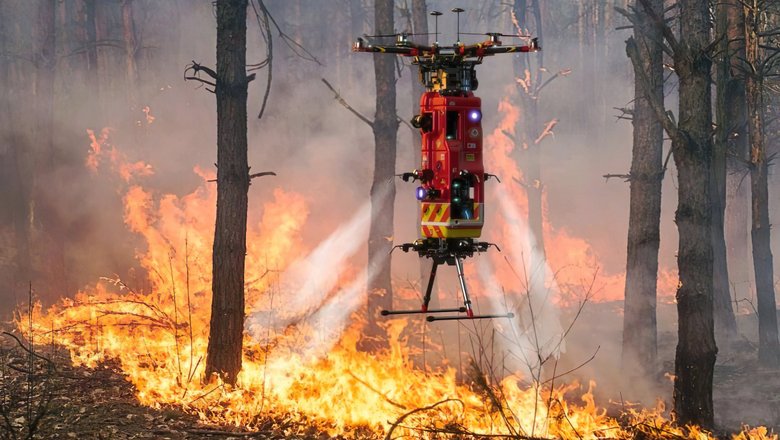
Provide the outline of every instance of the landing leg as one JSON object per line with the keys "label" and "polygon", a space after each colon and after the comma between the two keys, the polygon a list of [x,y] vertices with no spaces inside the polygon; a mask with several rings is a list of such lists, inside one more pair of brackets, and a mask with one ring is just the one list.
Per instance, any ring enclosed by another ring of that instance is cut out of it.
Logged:
{"label": "landing leg", "polygon": [[462,313],[467,311],[466,307],[450,308],[430,310],[428,308],[432,293],[433,286],[439,264],[434,260],[431,270],[430,276],[429,278],[425,295],[423,299],[423,303],[421,308],[416,310],[381,310],[381,316],[397,315],[416,314],[443,313]]}
{"label": "landing leg", "polygon": [[465,280],[462,258],[457,256],[454,259],[465,307],[461,309],[467,313],[465,317],[456,315],[446,316],[429,316],[425,318],[429,322],[467,319],[483,319],[506,318],[513,318],[514,314],[510,312],[505,314],[474,315],[470,298]]}
{"label": "landing leg", "polygon": [[428,306],[431,299],[431,296],[437,270],[438,264],[436,261],[433,261],[429,278],[425,295],[423,300],[422,311],[425,312],[428,310]]}
{"label": "landing leg", "polygon": [[463,267],[462,259],[459,257],[455,257],[455,264],[457,271],[459,281],[466,309],[467,316],[471,319],[474,315],[473,312],[470,298],[468,292],[464,274]]}

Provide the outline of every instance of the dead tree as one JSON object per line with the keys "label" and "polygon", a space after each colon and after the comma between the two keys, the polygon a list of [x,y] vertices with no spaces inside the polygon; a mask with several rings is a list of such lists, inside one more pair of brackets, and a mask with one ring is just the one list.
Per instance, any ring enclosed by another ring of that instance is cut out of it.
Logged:
{"label": "dead tree", "polygon": [[[373,180],[370,192],[371,200],[371,221],[368,245],[368,261],[369,271],[373,276],[368,283],[368,315],[369,325],[366,336],[382,339],[383,332],[376,322],[380,310],[392,308],[393,291],[391,281],[391,264],[388,256],[392,248],[395,190],[394,181],[398,122],[396,115],[395,58],[384,54],[373,54],[376,95],[376,107],[375,116],[372,126],[375,144],[374,171]],[[394,2],[390,0],[377,0],[375,4],[375,33],[381,35],[392,34],[394,30]]]}
{"label": "dead tree", "polygon": [[[543,52],[539,51],[529,55],[514,58],[514,71],[518,87],[519,104],[522,109],[523,118],[518,122],[516,143],[517,161],[521,168],[523,176],[522,185],[526,192],[528,204],[528,226],[534,238],[534,245],[529,261],[529,281],[533,286],[544,282],[544,270],[546,258],[543,227],[543,209],[542,200],[544,188],[541,175],[541,149],[539,143],[544,136],[545,131],[539,122],[538,101],[540,91],[546,83],[543,83],[544,63]],[[541,10],[538,0],[514,0],[512,12],[520,28],[527,28],[528,10],[530,6],[534,25],[534,34],[543,48]],[[530,66],[535,59],[535,68]]]}
{"label": "dead tree", "polygon": [[[712,42],[710,38],[711,21],[708,0],[682,0],[678,1],[680,28],[680,36],[675,35],[664,21],[663,16],[655,13],[647,0],[639,0],[642,9],[662,32],[664,37],[663,50],[672,56],[674,70],[679,80],[679,122],[666,112],[661,101],[651,100],[652,107],[672,141],[672,152],[678,172],[678,206],[675,217],[679,233],[678,268],[680,281],[676,295],[678,315],[678,342],[675,359],[674,410],[678,423],[712,427],[714,422],[712,395],[713,374],[717,350],[714,337],[713,293],[712,196],[711,191],[712,129],[711,89],[710,84]],[[639,62],[636,47],[628,49],[634,64]],[[644,72],[640,79],[648,91],[650,82]]]}
{"label": "dead tree", "polygon": [[250,179],[247,155],[247,96],[248,84],[251,78],[246,76],[246,26],[247,0],[218,0],[216,4],[217,28],[217,72],[207,71],[212,77],[217,100],[217,208],[212,260],[212,303],[209,338],[205,372],[207,378],[216,373],[227,383],[234,384],[241,369],[244,314],[244,274],[245,268],[248,192]]}
{"label": "dead tree", "polygon": [[773,60],[779,52],[775,52],[775,57],[763,57],[760,41],[762,22],[761,16],[767,4],[763,0],[743,0],[744,14],[744,33],[746,49],[746,65],[745,78],[750,146],[750,159],[752,222],[751,232],[759,323],[759,362],[764,365],[775,366],[780,362],[780,343],[778,339],[777,311],[774,288],[773,267],[773,258],[770,246],[770,232],[768,178],[768,163],[766,151],[764,112],[764,78],[773,64]]}
{"label": "dead tree", "polygon": [[[656,315],[658,259],[660,240],[660,222],[663,170],[663,127],[653,111],[648,94],[656,101],[663,102],[664,88],[662,49],[658,43],[662,38],[661,31],[640,7],[635,12],[634,25],[634,36],[627,41],[626,45],[636,51],[636,59],[632,59],[635,77],[641,77],[642,71],[646,74],[648,85],[635,81],[634,107],[632,115],[633,131],[633,145],[631,169],[628,179],[630,186],[630,199],[622,351],[623,369],[632,377],[653,376],[657,362],[657,319]],[[662,15],[664,9],[663,0],[650,0],[649,5],[656,15]]]}

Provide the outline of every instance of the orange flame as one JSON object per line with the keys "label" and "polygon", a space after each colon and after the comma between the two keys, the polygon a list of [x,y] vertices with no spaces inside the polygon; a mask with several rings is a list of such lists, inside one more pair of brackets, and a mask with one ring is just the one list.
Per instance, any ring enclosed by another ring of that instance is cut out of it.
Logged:
{"label": "orange flame", "polygon": [[[543,227],[546,259],[558,285],[555,300],[559,305],[574,305],[587,293],[592,301],[614,301],[623,299],[625,283],[625,273],[603,273],[599,256],[587,240],[574,236],[564,227],[554,226],[548,217],[546,194],[543,194]],[[519,142],[524,150],[528,148],[528,144],[517,136],[515,129],[522,117],[520,109],[512,104],[511,97],[516,91],[512,87],[498,107],[501,118],[497,127],[486,139],[486,163],[491,163],[491,168],[496,170],[495,174],[506,177],[504,185],[508,187],[510,198],[522,216],[528,217],[528,203],[525,191],[518,182],[540,188],[541,181],[525,182],[522,172],[512,155]],[[659,296],[670,300],[676,291],[677,276],[674,270],[660,268],[658,282]],[[548,136],[557,121],[553,119],[546,124],[538,138],[534,142],[534,149],[542,138]],[[512,278],[505,270],[497,269],[498,278],[508,284]],[[503,230],[503,238],[508,236],[507,227],[513,227],[499,217],[499,230]],[[507,243],[499,238],[497,241]]]}

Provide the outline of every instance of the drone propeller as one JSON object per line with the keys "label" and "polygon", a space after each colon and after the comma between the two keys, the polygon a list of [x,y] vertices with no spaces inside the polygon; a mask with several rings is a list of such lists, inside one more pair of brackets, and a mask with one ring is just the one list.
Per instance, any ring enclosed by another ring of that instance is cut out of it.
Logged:
{"label": "drone propeller", "polygon": [[400,36],[424,36],[433,35],[433,33],[411,33],[402,32],[398,33],[392,34],[368,35],[364,34],[363,37],[368,38],[396,38]]}
{"label": "drone propeller", "polygon": [[530,35],[508,34],[501,33],[497,32],[473,33],[467,32],[463,32],[460,34],[465,35],[481,35],[506,37],[523,38],[528,38],[532,36]]}

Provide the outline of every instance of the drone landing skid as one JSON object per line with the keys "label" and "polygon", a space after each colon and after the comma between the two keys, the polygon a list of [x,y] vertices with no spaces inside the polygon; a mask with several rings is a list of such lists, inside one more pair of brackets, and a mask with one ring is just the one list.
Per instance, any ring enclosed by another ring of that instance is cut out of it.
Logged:
{"label": "drone landing skid", "polygon": [[430,310],[423,308],[416,310],[382,310],[381,313],[382,316],[394,315],[415,314],[447,313],[462,313],[466,312],[466,307],[458,307],[460,308],[438,309],[434,309]]}
{"label": "drone landing skid", "polygon": [[[431,245],[433,241],[420,241],[399,246],[404,251],[414,250],[422,257],[430,257],[433,261],[421,310],[382,310],[380,314],[384,316],[393,315],[416,314],[449,313],[466,313],[466,315],[432,316],[425,317],[428,322],[451,320],[472,319],[514,318],[514,313],[482,315],[474,315],[463,269],[463,258],[470,256],[475,252],[485,251],[491,244],[482,242],[474,243],[470,240],[457,241],[453,247],[452,242],[442,241],[434,241],[435,247]],[[431,298],[433,286],[437,271],[439,265],[444,263],[455,265],[465,306],[457,308],[428,310]]]}

